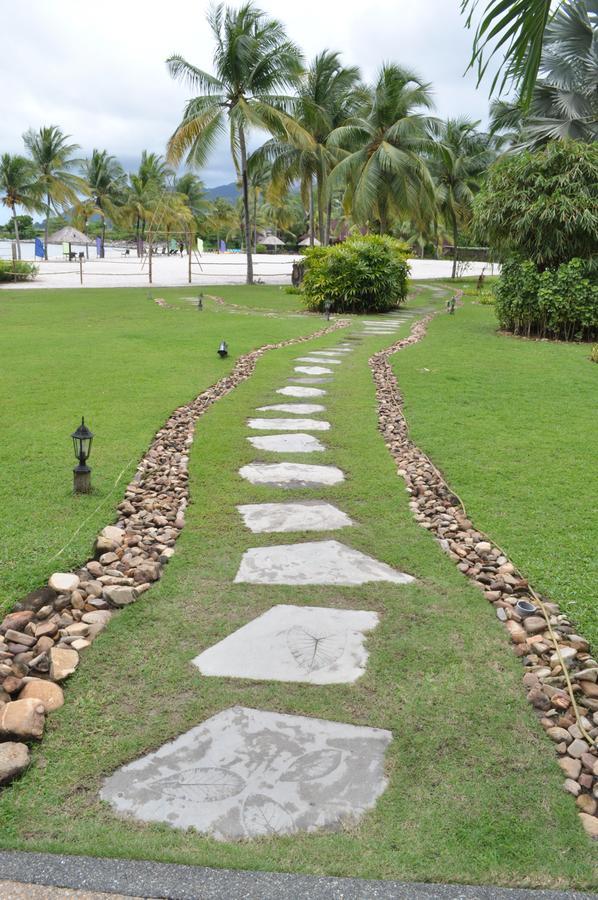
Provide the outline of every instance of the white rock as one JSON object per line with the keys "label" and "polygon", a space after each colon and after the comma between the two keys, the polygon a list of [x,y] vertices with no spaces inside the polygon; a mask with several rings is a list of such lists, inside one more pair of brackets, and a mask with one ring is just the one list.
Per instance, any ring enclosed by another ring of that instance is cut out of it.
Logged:
{"label": "white rock", "polygon": [[58,573],[52,574],[48,582],[50,587],[58,593],[71,593],[78,588],[80,581],[79,577],[71,573]]}

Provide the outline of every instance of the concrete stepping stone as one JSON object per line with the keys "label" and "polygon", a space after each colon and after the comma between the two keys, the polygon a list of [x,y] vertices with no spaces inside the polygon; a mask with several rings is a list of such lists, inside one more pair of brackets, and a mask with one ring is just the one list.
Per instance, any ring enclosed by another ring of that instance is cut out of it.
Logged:
{"label": "concrete stepping stone", "polygon": [[312,435],[304,433],[293,433],[251,437],[247,438],[254,448],[271,452],[288,453],[302,453],[321,452],[326,450],[325,445]]}
{"label": "concrete stepping stone", "polygon": [[330,429],[330,422],[308,418],[273,418],[250,418],[247,423],[249,428],[256,430],[287,431],[295,431],[299,430],[308,431],[326,431]]}
{"label": "concrete stepping stone", "polygon": [[285,462],[281,463],[253,463],[242,467],[239,471],[241,477],[253,484],[260,484],[284,488],[298,488],[335,485],[344,481],[344,473],[338,467],[332,466]]}
{"label": "concrete stepping stone", "polygon": [[292,385],[290,386],[286,386],[277,390],[276,393],[286,396],[299,398],[318,397],[326,395],[327,393],[326,389],[321,389],[310,387],[298,386]]}
{"label": "concrete stepping stone", "polygon": [[178,829],[192,828],[223,842],[325,829],[338,831],[373,807],[388,785],[384,773],[384,754],[393,736],[389,731],[236,706],[222,711],[151,753],[121,768],[105,780],[99,796],[119,813],[144,822],[161,822]]}
{"label": "concrete stepping stone", "polygon": [[301,585],[318,584],[354,585],[378,581],[386,581],[401,584],[413,582],[414,578],[337,541],[324,541],[251,548],[244,553],[235,579],[236,583],[285,584]]}
{"label": "concrete stepping stone", "polygon": [[333,381],[333,377],[309,377],[291,376],[288,380],[294,383],[299,384],[305,384],[309,385],[320,384],[325,384],[329,383]]}
{"label": "concrete stepping stone", "polygon": [[270,503],[241,505],[237,507],[247,528],[254,533],[277,533],[303,531],[315,531],[334,530],[350,526],[354,523],[347,515],[332,504],[322,501],[304,501],[291,503]]}
{"label": "concrete stepping stone", "polygon": [[325,411],[326,407],[320,404],[298,403],[280,403],[258,407],[256,411],[263,412],[282,412],[300,415],[309,415]]}
{"label": "concrete stepping stone", "polygon": [[327,358],[323,360],[315,356],[310,356],[306,357],[299,357],[294,361],[300,362],[320,364],[324,361],[328,365],[341,365],[343,360],[335,359],[331,358]]}
{"label": "concrete stepping stone", "polygon": [[192,662],[204,676],[211,676],[325,684],[353,683],[364,673],[368,656],[364,646],[365,633],[374,629],[379,622],[377,613],[339,609],[288,605],[276,605],[265,613],[234,632],[196,657]]}
{"label": "concrete stepping stone", "polygon": [[335,350],[315,350],[310,352],[312,356],[334,357],[340,354],[349,353],[353,351],[348,348],[339,348]]}
{"label": "concrete stepping stone", "polygon": [[333,374],[333,370],[325,367],[316,365],[312,366],[306,366],[298,366],[294,367],[294,371],[302,374],[309,375],[320,375]]}

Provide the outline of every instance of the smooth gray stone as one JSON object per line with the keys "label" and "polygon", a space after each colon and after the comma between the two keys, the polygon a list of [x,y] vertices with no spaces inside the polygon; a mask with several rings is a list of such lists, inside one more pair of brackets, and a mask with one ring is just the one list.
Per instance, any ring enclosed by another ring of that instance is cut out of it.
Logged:
{"label": "smooth gray stone", "polygon": [[286,453],[304,453],[321,452],[326,450],[325,445],[312,435],[304,433],[290,433],[288,434],[283,434],[249,437],[247,439],[254,448],[271,452]]}
{"label": "smooth gray stone", "polygon": [[354,683],[365,671],[368,655],[364,645],[365,633],[375,628],[380,620],[375,612],[280,604],[273,607],[200,654],[192,662],[203,675],[210,676],[318,684]]}
{"label": "smooth gray stone", "polygon": [[310,415],[325,411],[326,407],[320,404],[298,403],[280,403],[258,407],[256,411],[263,412],[281,412],[300,415]]}
{"label": "smooth gray stone", "polygon": [[318,376],[322,375],[333,374],[333,370],[330,369],[323,366],[316,365],[312,366],[295,366],[294,371],[302,374]]}
{"label": "smooth gray stone", "polygon": [[320,359],[315,355],[313,356],[299,357],[295,359],[296,362],[309,363],[320,364],[324,361],[328,365],[340,365],[342,362],[342,360],[327,357],[326,359]]}
{"label": "smooth gray stone", "polygon": [[309,385],[318,384],[326,384],[332,382],[334,378],[328,377],[307,377],[291,376],[288,380],[296,384],[305,384]]}
{"label": "smooth gray stone", "polygon": [[255,533],[279,533],[301,531],[315,531],[334,530],[353,525],[352,521],[347,515],[332,504],[322,501],[301,501],[303,502],[248,504],[237,507],[244,521],[245,526]]}
{"label": "smooth gray stone", "polygon": [[311,356],[334,357],[338,355],[353,352],[350,348],[339,348],[338,349],[322,350],[316,350],[310,351]]}
{"label": "smooth gray stone", "polygon": [[299,430],[308,431],[326,431],[330,429],[330,422],[308,418],[298,418],[294,419],[273,417],[271,418],[250,418],[248,421],[248,427],[254,430],[293,431]]}
{"label": "smooth gray stone", "polygon": [[321,389],[310,387],[296,386],[292,385],[290,386],[286,386],[277,390],[276,393],[286,396],[298,398],[320,397],[326,395],[327,393],[326,389]]}
{"label": "smooth gray stone", "polygon": [[372,808],[388,784],[384,772],[384,755],[393,735],[388,731],[237,706],[224,710],[155,751],[123,767],[105,780],[99,796],[119,813],[146,822],[162,822],[174,828],[197,830],[223,842],[324,829],[338,830],[361,817],[365,811]]}
{"label": "smooth gray stone", "polygon": [[358,585],[370,582],[385,581],[401,584],[411,583],[415,580],[412,576],[395,570],[388,565],[337,541],[320,541],[252,548],[244,553],[235,579],[236,583],[281,584],[303,585],[316,584]]}
{"label": "smooth gray stone", "polygon": [[238,473],[246,480],[254,484],[261,484],[285,488],[297,488],[333,485],[344,481],[344,473],[338,467],[311,464],[283,462],[284,463],[252,463],[241,468]]}

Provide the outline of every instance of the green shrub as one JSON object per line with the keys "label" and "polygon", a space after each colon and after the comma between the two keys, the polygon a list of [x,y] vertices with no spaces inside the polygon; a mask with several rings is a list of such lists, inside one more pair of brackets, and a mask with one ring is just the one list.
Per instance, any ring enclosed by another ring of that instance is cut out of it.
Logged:
{"label": "green shrub", "polygon": [[574,259],[553,270],[539,272],[533,262],[510,261],[504,265],[501,277],[495,289],[497,316],[501,327],[516,334],[537,337],[547,337],[568,340],[595,340],[598,336],[598,278],[585,262],[579,259]]}
{"label": "green shrub", "polygon": [[0,260],[0,282],[12,282],[33,279],[36,275],[38,271],[38,267],[31,263],[23,261]]}
{"label": "green shrub", "polygon": [[309,310],[323,312],[325,301],[330,301],[336,313],[380,313],[396,307],[406,298],[409,269],[406,260],[408,250],[405,245],[390,237],[372,235],[354,237],[341,244],[331,247],[316,247],[307,249],[303,285],[304,300]]}
{"label": "green shrub", "polygon": [[597,363],[598,363],[598,344],[594,344],[591,349],[590,356],[590,361]]}

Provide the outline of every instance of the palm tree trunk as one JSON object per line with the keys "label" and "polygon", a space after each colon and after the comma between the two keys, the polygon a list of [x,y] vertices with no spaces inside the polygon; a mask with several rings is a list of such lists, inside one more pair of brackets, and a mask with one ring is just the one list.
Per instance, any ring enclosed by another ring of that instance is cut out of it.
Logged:
{"label": "palm tree trunk", "polygon": [[453,260],[452,273],[451,278],[456,279],[457,262],[458,240],[458,229],[457,220],[454,212],[451,208],[451,218],[453,238],[453,243],[454,247],[453,252]]}
{"label": "palm tree trunk", "polygon": [[254,235],[254,252],[257,253],[257,189],[254,194],[254,213],[253,217]]}
{"label": "palm tree trunk", "polygon": [[313,181],[312,176],[310,176],[309,183],[309,228],[310,246],[313,247],[314,245],[314,206],[313,185]]}
{"label": "palm tree trunk", "polygon": [[45,228],[44,232],[45,236],[44,247],[44,258],[47,262],[48,258],[48,245],[49,227],[50,205],[50,196],[51,195],[47,194],[46,199],[47,204],[46,209]]}
{"label": "palm tree trunk", "polygon": [[15,205],[13,203],[12,210],[14,227],[15,235],[15,239],[17,254],[17,259],[21,261],[21,252],[19,231]]}
{"label": "palm tree trunk", "polygon": [[325,245],[324,226],[324,213],[323,190],[323,179],[322,175],[319,171],[316,176],[317,182],[317,195],[318,217],[318,224],[319,238],[321,245]]}
{"label": "palm tree trunk", "polygon": [[326,219],[325,244],[327,247],[330,243],[331,222],[332,202],[332,198],[329,197],[327,204]]}
{"label": "palm tree trunk", "polygon": [[106,227],[106,223],[105,216],[103,216],[102,221],[102,228],[101,251],[101,258],[105,258],[105,241]]}
{"label": "palm tree trunk", "polygon": [[249,211],[249,192],[248,185],[247,156],[244,131],[242,125],[239,128],[239,143],[241,158],[242,186],[243,192],[244,224],[247,265],[247,273],[246,282],[249,286],[253,284],[253,266],[251,246],[250,224]]}

